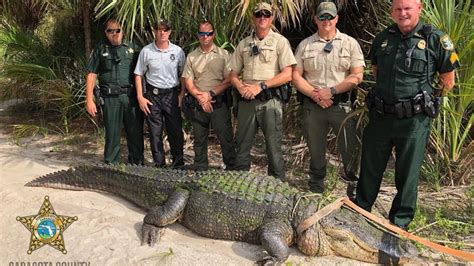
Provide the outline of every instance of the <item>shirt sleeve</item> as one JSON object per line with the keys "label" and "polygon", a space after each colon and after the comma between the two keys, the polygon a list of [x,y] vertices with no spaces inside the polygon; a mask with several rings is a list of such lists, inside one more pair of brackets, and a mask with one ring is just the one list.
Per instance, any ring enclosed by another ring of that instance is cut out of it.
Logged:
{"label": "shirt sleeve", "polygon": [[279,65],[280,69],[282,69],[286,67],[296,65],[297,63],[290,46],[289,42],[286,38],[282,37],[279,41],[277,45],[277,51],[281,51],[279,55]]}
{"label": "shirt sleeve", "polygon": [[184,70],[184,66],[186,61],[186,57],[184,51],[180,48],[179,54],[178,69],[179,76],[181,77],[182,74]]}
{"label": "shirt sleeve", "polygon": [[369,58],[370,56],[371,64],[373,65],[377,65],[377,57],[375,56],[377,51],[380,47],[382,36],[383,33],[379,34],[378,34],[373,41],[371,48]]}
{"label": "shirt sleeve", "polygon": [[134,74],[141,76],[143,76],[145,73],[147,68],[146,67],[146,47],[140,51],[137,62],[134,72]]}
{"label": "shirt sleeve", "polygon": [[232,55],[230,59],[230,69],[238,74],[240,73],[243,67],[243,55],[242,57],[243,52],[243,48],[245,41],[245,39],[240,42]]}
{"label": "shirt sleeve", "polygon": [[194,80],[194,74],[192,68],[191,57],[189,54],[187,58],[186,57],[186,62],[184,66],[184,69],[182,75],[183,78],[190,79]]}
{"label": "shirt sleeve", "polygon": [[304,64],[302,56],[303,56],[303,52],[305,44],[305,43],[304,39],[297,47],[295,53],[295,59],[297,63],[297,67],[301,69],[302,71],[304,68]]}
{"label": "shirt sleeve", "polygon": [[97,45],[91,53],[88,61],[87,68],[88,73],[93,73],[97,74],[99,72],[100,58],[100,45]]}
{"label": "shirt sleeve", "polygon": [[445,73],[450,72],[459,67],[460,67],[459,59],[454,47],[454,45],[452,41],[446,33],[445,35],[442,31],[438,31],[434,34],[434,39],[435,40],[431,39],[435,53],[436,63],[436,67],[437,71],[441,74]]}
{"label": "shirt sleeve", "polygon": [[230,56],[228,51],[226,50],[225,49],[223,53],[224,63],[224,67],[222,73],[224,78],[230,74]]}
{"label": "shirt sleeve", "polygon": [[351,42],[351,67],[365,67],[365,62],[363,53],[361,48],[358,42],[354,38],[350,38]]}

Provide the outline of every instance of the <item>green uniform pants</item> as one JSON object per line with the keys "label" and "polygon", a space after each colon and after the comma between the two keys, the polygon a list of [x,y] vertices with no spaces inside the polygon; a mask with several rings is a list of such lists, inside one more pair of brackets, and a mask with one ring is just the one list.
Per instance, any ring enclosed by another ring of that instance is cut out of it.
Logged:
{"label": "green uniform pants", "polygon": [[337,138],[337,152],[341,155],[346,177],[349,180],[355,181],[358,164],[358,148],[359,146],[356,133],[356,121],[354,117],[348,118],[348,113],[345,108],[349,108],[349,106],[334,105],[328,108],[324,109],[310,99],[305,97],[303,104],[303,131],[309,150],[310,156],[309,183],[310,191],[321,193],[325,190],[324,179],[326,175],[326,164],[327,136],[331,127]]}
{"label": "green uniform pants", "polygon": [[104,98],[103,115],[105,130],[105,138],[104,161],[107,163],[116,164],[120,162],[120,144],[121,130],[124,125],[127,140],[127,144],[129,153],[128,158],[129,163],[136,164],[143,164],[144,160],[143,149],[144,151],[143,134],[143,112],[139,109],[137,100],[135,96],[129,96],[125,94],[122,94],[117,96],[108,96]]}
{"label": "green uniform pants", "polygon": [[226,166],[226,170],[231,170],[234,168],[236,155],[233,139],[232,127],[230,110],[224,102],[220,108],[215,108],[212,113],[207,113],[201,110],[194,110],[193,113],[193,122],[192,120],[194,135],[194,154],[195,152],[194,165],[197,170],[208,170],[208,141],[210,124],[212,126],[219,140],[223,157],[223,161]]}
{"label": "green uniform pants", "polygon": [[393,115],[387,115],[383,116],[373,111],[369,113],[370,121],[364,131],[363,140],[360,177],[357,187],[356,199],[356,203],[365,210],[370,211],[375,201],[379,191],[384,171],[393,148],[394,148],[396,161],[395,166],[395,182],[397,193],[392,203],[391,209],[389,213],[389,220],[393,223],[401,227],[406,227],[412,221],[415,212],[417,197],[417,188],[419,180],[419,175],[429,134],[431,123],[431,119],[424,114],[419,114],[410,118],[398,119]]}
{"label": "green uniform pants", "polygon": [[251,158],[250,152],[255,140],[255,135],[259,127],[262,129],[265,140],[268,163],[268,175],[270,175],[285,180],[284,162],[282,154],[282,104],[280,100],[272,99],[265,101],[256,100],[248,101],[243,100],[239,101],[237,121],[236,144],[236,150],[237,154],[236,161],[236,170],[250,170]]}

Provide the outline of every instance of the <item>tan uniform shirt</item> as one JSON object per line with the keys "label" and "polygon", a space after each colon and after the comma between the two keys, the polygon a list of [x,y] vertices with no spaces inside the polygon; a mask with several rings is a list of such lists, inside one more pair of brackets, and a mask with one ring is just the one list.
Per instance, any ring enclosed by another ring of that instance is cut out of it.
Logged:
{"label": "tan uniform shirt", "polygon": [[356,67],[365,66],[364,57],[359,44],[355,39],[337,30],[336,34],[332,42],[333,48],[330,53],[324,51],[324,47],[328,42],[320,37],[317,33],[303,40],[297,47],[296,54],[297,67],[303,70],[303,77],[314,87],[319,88],[332,87],[342,82],[350,73],[350,67]]}
{"label": "tan uniform shirt", "polygon": [[213,45],[210,51],[206,53],[199,47],[192,51],[187,57],[182,77],[193,80],[194,84],[200,91],[207,92],[211,91],[215,86],[221,83],[230,72],[228,65],[230,57],[229,53],[225,50],[213,44]]}
{"label": "tan uniform shirt", "polygon": [[[268,35],[262,40],[260,40],[253,35],[247,37],[241,41],[239,43],[231,58],[230,65],[231,70],[232,70],[239,74],[243,71],[242,76],[244,82],[251,83],[255,83],[273,78],[285,67],[295,65],[296,61],[291,49],[291,47],[287,39],[281,35],[272,31],[270,31]],[[258,46],[261,52],[257,55],[252,55],[252,48],[255,44]]]}

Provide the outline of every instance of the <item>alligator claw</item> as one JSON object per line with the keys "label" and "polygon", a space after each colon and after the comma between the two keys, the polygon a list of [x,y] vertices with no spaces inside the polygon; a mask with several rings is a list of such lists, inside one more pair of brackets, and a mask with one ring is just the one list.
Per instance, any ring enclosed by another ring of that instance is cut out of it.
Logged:
{"label": "alligator claw", "polygon": [[144,223],[143,222],[142,231],[142,236],[141,245],[147,244],[152,247],[158,242],[162,234],[162,230],[164,229],[150,224]]}
{"label": "alligator claw", "polygon": [[277,265],[278,262],[276,258],[275,257],[267,256],[263,258],[262,259],[257,261],[256,264],[260,266],[270,266]]}

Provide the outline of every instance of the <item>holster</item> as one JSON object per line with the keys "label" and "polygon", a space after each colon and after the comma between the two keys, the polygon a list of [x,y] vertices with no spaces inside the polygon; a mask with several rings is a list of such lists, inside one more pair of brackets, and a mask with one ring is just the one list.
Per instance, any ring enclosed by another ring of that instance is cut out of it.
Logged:
{"label": "holster", "polygon": [[194,117],[194,112],[196,108],[195,104],[195,100],[193,96],[191,94],[187,93],[186,94],[184,97],[184,101],[183,110],[184,115],[187,120],[192,121]]}
{"label": "holster", "polygon": [[102,98],[101,90],[99,86],[95,86],[93,90],[94,97],[96,98],[96,102],[99,103],[99,106],[104,106],[105,102],[103,96]]}

